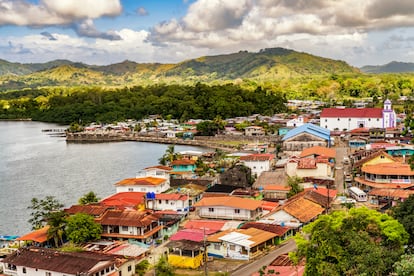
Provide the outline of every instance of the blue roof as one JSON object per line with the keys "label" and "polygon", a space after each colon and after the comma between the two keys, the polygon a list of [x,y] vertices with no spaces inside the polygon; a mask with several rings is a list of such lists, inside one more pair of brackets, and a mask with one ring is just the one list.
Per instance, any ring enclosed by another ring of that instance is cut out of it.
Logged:
{"label": "blue roof", "polygon": [[330,142],[330,130],[310,123],[308,123],[301,126],[295,128],[286,133],[282,140],[283,141],[292,138],[292,137],[305,132],[316,136],[326,140]]}

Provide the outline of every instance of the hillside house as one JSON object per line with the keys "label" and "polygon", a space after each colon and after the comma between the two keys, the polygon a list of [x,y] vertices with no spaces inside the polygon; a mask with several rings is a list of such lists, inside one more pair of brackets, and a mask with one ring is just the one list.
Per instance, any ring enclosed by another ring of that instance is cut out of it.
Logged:
{"label": "hillside house", "polygon": [[275,155],[273,154],[251,154],[249,155],[240,157],[240,161],[247,167],[251,169],[251,174],[257,177],[260,176],[261,173],[265,171],[270,171],[272,167],[274,164],[275,159]]}
{"label": "hillside house", "polygon": [[254,220],[262,215],[262,202],[258,200],[228,196],[224,197],[213,197],[203,198],[193,206],[197,207],[196,208],[199,216],[203,218],[220,219],[243,220]]}
{"label": "hillside house", "polygon": [[153,214],[146,212],[131,210],[108,210],[102,218],[96,220],[96,222],[102,225],[103,231],[101,235],[103,238],[118,239],[133,239],[147,244],[160,237],[160,231],[163,227],[160,222],[159,217]]}
{"label": "hillside house", "polygon": [[148,176],[150,177],[127,178],[120,181],[115,184],[117,193],[124,192],[141,192],[148,193],[146,192],[160,193],[164,192],[170,188],[170,180],[165,178],[161,177]]}
{"label": "hillside house", "polygon": [[333,144],[331,140],[330,131],[324,128],[315,125],[310,123],[308,123],[293,129],[286,133],[282,140],[283,141],[282,148],[285,155],[290,156],[298,156],[304,149],[316,146],[329,147]]}
{"label": "hillside house", "polygon": [[118,255],[103,254],[89,251],[81,252],[64,252],[46,248],[32,247],[19,249],[2,260],[2,267],[5,274],[9,275],[24,276],[22,275],[39,276],[63,275],[70,276],[77,276],[81,275],[94,276],[98,275],[107,276],[122,273],[122,275],[134,275],[135,271],[135,265],[137,262],[134,258],[128,259]]}
{"label": "hillside house", "polygon": [[189,208],[189,196],[182,194],[178,193],[164,194],[154,194],[148,193],[145,200],[146,200],[146,205],[147,209],[158,210],[171,210],[179,212],[188,212]]}

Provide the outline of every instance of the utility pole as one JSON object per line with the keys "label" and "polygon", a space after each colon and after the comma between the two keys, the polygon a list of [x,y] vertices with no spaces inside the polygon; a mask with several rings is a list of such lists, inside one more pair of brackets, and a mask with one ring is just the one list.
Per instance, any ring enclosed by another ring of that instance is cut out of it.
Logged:
{"label": "utility pole", "polygon": [[204,253],[203,251],[204,255],[204,275],[207,276],[208,276],[207,258],[208,257],[207,254],[206,236],[205,230],[206,230],[204,226],[203,229],[203,241]]}

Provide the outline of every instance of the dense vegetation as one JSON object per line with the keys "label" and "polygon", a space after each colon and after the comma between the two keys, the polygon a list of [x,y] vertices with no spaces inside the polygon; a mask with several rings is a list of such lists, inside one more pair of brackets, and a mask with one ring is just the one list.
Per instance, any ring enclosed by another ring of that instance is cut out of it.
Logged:
{"label": "dense vegetation", "polygon": [[401,224],[395,219],[388,215],[363,207],[358,208],[352,208],[348,211],[336,211],[329,215],[320,216],[316,221],[308,225],[303,228],[303,233],[297,234],[296,239],[299,256],[306,256],[306,275],[389,275],[394,270],[393,265],[399,261],[404,252],[404,245],[407,244],[409,235]]}
{"label": "dense vegetation", "polygon": [[12,100],[7,101],[8,106],[0,109],[0,119],[29,118],[36,120],[59,123],[81,122],[86,123],[95,121],[106,122],[120,121],[126,119],[140,119],[149,115],[158,114],[164,117],[169,116],[183,121],[192,118],[214,119],[218,116],[225,118],[250,115],[257,113],[268,115],[286,111],[284,96],[259,88],[253,91],[244,89],[238,86],[229,84],[221,86],[216,85],[210,86],[202,84],[198,84],[194,86],[160,85],[148,87],[137,86],[132,88],[112,89],[104,90],[100,88],[78,89],[73,89],[62,94],[56,93],[45,100],[41,92],[33,91],[33,95],[39,95],[36,100],[28,95],[24,99]]}

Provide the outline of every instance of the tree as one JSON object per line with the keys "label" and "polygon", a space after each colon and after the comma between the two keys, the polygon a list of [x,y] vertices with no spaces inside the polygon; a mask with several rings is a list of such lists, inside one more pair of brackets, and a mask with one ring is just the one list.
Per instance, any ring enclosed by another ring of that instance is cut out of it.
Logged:
{"label": "tree", "polygon": [[135,273],[140,276],[144,276],[146,272],[150,266],[150,262],[149,264],[148,260],[144,260],[142,261],[135,266]]}
{"label": "tree", "polygon": [[87,205],[87,204],[99,202],[100,199],[97,196],[93,191],[91,191],[81,197],[78,201],[79,204],[82,205]]}
{"label": "tree", "polygon": [[414,255],[402,255],[400,260],[394,264],[395,274],[392,275],[403,276],[410,276],[414,275]]}
{"label": "tree", "polygon": [[162,165],[168,165],[170,164],[175,160],[179,159],[180,155],[180,154],[175,152],[175,146],[173,145],[169,145],[164,154],[159,160],[159,163]]}
{"label": "tree", "polygon": [[317,220],[308,225],[303,228],[303,233],[296,234],[295,238],[298,248],[298,256],[302,256],[306,257],[306,265],[305,270],[307,275],[388,275],[393,269],[393,264],[399,260],[404,250],[403,247],[408,241],[408,235],[404,228],[397,220],[386,214],[382,214],[374,210],[371,210],[365,207],[353,208],[348,211],[336,211],[329,215],[320,216]]}
{"label": "tree", "polygon": [[81,243],[93,240],[99,239],[101,235],[102,231],[101,225],[95,222],[92,216],[81,213],[73,215],[67,219],[67,223],[66,230],[67,238],[74,243]]}
{"label": "tree", "polygon": [[290,191],[288,192],[287,197],[289,198],[303,191],[303,187],[300,186],[300,184],[302,181],[303,180],[299,177],[295,176],[291,177],[289,177],[287,181],[288,186],[290,187]]}
{"label": "tree", "polygon": [[33,198],[32,197],[31,204],[27,209],[31,209],[30,217],[31,217],[28,221],[32,226],[33,230],[42,228],[47,224],[48,220],[52,213],[59,211],[65,206],[57,200],[54,196],[47,196],[43,199]]}
{"label": "tree", "polygon": [[174,269],[168,262],[168,261],[164,255],[162,255],[158,261],[154,268],[156,271],[156,275],[159,276],[171,276],[175,275],[174,273]]}
{"label": "tree", "polygon": [[58,211],[56,212],[52,212],[48,217],[48,222],[49,228],[47,234],[48,239],[53,238],[55,247],[59,247],[59,244],[63,244],[63,237],[65,233],[66,219],[66,213],[63,211]]}
{"label": "tree", "polygon": [[392,209],[391,214],[394,218],[395,218],[402,224],[409,235],[409,241],[407,249],[410,253],[414,252],[414,195],[410,195],[408,199],[403,202],[400,203]]}
{"label": "tree", "polygon": [[201,136],[213,136],[217,134],[222,130],[224,130],[224,125],[219,121],[218,120],[212,121],[206,120],[208,121],[205,121],[198,123],[196,127],[197,131],[197,134]]}

